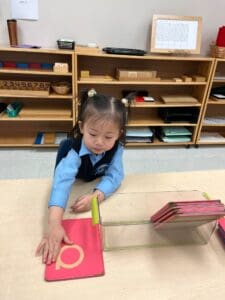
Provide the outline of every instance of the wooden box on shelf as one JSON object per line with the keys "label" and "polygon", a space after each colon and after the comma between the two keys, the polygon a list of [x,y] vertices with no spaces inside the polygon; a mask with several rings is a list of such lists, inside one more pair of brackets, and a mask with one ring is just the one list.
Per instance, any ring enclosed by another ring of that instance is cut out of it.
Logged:
{"label": "wooden box on shelf", "polygon": [[18,95],[35,95],[37,96],[44,95],[48,96],[49,94],[50,86],[50,82],[37,82],[39,81],[34,82],[30,81],[24,81],[4,80],[0,80],[0,94],[8,94],[17,96]]}

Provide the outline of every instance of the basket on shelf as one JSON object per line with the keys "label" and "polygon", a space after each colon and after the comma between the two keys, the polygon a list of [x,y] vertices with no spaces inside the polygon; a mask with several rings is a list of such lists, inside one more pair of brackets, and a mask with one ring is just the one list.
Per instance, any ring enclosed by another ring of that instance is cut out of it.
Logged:
{"label": "basket on shelf", "polygon": [[62,95],[65,95],[69,93],[71,89],[71,84],[68,82],[59,82],[55,83],[52,83],[51,86],[55,93]]}
{"label": "basket on shelf", "polygon": [[211,55],[212,57],[221,58],[225,58],[225,47],[221,47],[214,45],[216,44],[212,44],[210,45]]}

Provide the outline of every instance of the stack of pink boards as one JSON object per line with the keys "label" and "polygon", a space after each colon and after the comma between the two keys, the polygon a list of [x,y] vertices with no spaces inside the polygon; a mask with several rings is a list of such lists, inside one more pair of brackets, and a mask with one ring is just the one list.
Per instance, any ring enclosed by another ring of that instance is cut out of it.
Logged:
{"label": "stack of pink boards", "polygon": [[151,221],[155,228],[159,228],[164,227],[169,228],[169,226],[174,227],[174,225],[178,226],[199,226],[209,222],[214,221],[220,218],[225,215],[225,207],[223,203],[219,200],[201,200],[197,201],[185,201],[169,202],[158,211],[151,216]]}
{"label": "stack of pink boards", "polygon": [[218,231],[220,235],[220,236],[225,244],[225,218],[220,218],[218,222]]}

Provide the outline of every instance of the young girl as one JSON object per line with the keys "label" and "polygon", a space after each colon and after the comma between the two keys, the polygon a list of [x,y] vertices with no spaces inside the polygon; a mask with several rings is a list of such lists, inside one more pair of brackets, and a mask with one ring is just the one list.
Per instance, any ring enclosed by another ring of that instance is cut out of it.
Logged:
{"label": "young girl", "polygon": [[59,149],[56,161],[56,165],[52,189],[50,199],[48,205],[49,209],[48,218],[48,229],[36,251],[36,255],[42,255],[43,262],[49,264],[55,261],[59,252],[62,241],[67,244],[72,244],[65,232],[61,224],[64,213],[72,186],[77,177],[87,181],[91,181],[98,177],[101,177],[92,193],[83,195],[72,204],[71,209],[75,212],[81,212],[90,210],[92,197],[97,197],[99,203],[113,193],[120,185],[124,177],[122,158],[125,137],[126,111],[123,101],[97,94],[95,90],[91,90],[82,94],[78,121],[74,128],[73,138],[65,140]]}

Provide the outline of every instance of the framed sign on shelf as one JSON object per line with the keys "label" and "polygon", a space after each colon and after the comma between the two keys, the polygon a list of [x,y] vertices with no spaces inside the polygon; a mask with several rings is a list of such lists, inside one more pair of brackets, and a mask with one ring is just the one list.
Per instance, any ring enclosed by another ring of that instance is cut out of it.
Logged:
{"label": "framed sign on shelf", "polygon": [[174,53],[195,54],[200,54],[201,43],[202,21],[202,17],[188,16],[162,15],[153,15],[151,35],[150,48],[150,52],[155,53]]}

